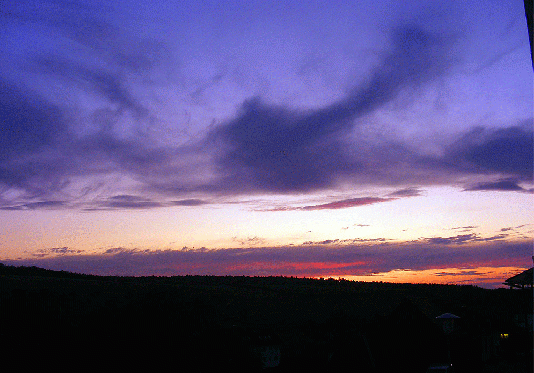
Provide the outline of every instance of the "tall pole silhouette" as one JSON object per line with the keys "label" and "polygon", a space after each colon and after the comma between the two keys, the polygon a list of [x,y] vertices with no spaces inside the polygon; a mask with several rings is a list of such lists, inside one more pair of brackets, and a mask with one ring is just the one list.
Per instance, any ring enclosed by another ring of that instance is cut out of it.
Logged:
{"label": "tall pole silhouette", "polygon": [[534,60],[532,52],[533,48],[533,12],[534,12],[533,7],[533,0],[524,0],[525,15],[526,17],[530,43],[531,59],[533,67],[534,69]]}

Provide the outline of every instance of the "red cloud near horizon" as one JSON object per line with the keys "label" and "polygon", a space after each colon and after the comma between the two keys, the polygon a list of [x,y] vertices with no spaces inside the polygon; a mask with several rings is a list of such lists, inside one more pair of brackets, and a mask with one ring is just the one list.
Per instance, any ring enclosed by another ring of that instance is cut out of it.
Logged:
{"label": "red cloud near horizon", "polygon": [[[531,240],[510,241],[502,239],[482,239],[475,237],[468,242],[453,240],[446,241],[422,239],[408,242],[353,242],[345,244],[335,241],[328,245],[313,243],[295,246],[184,250],[160,250],[156,251],[118,248],[101,252],[82,254],[73,254],[71,249],[53,250],[48,257],[40,253],[37,257],[18,260],[3,260],[4,264],[13,265],[37,266],[43,268],[98,275],[131,276],[151,276],[200,275],[325,277],[364,276],[398,270],[409,270],[415,273],[431,269],[445,269],[449,268],[472,269],[479,267],[508,267],[525,268],[531,265]],[[483,275],[472,277],[472,283],[484,283]]]}

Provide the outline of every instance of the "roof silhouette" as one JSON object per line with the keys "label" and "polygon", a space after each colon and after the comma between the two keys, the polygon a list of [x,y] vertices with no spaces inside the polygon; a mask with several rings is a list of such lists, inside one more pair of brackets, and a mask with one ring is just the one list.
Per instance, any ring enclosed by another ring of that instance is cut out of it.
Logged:
{"label": "roof silhouette", "polygon": [[533,285],[533,271],[534,267],[524,271],[520,273],[505,280],[504,284],[508,286],[510,286],[510,288],[517,287],[517,288],[532,287]]}

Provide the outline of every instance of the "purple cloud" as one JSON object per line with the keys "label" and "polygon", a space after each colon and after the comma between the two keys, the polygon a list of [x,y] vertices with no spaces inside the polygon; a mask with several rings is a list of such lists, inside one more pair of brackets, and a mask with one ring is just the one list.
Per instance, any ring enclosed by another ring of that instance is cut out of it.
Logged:
{"label": "purple cloud", "polygon": [[[532,126],[532,118],[514,126],[502,129],[493,130],[481,128],[477,128],[469,132],[459,139],[447,157],[458,167],[474,173],[487,174],[507,174],[520,180],[531,181],[533,177],[534,140]],[[505,186],[514,187],[512,182],[501,184]]]}
{"label": "purple cloud", "polygon": [[0,207],[0,210],[9,210],[13,211],[20,210],[25,210],[58,209],[66,208],[69,206],[65,202],[61,201],[39,201],[37,202],[31,202]]}
{"label": "purple cloud", "polygon": [[489,237],[485,237],[483,238],[478,235],[474,233],[459,235],[451,237],[434,237],[424,239],[428,242],[432,244],[451,245],[451,244],[458,245],[476,242],[485,242],[497,240],[501,240],[505,239],[509,236],[505,234],[500,234],[495,236]]}
{"label": "purple cloud", "polygon": [[56,178],[57,174],[63,167],[54,168],[50,167],[51,163],[62,157],[46,150],[58,148],[64,139],[67,127],[60,108],[47,102],[30,90],[17,87],[8,81],[0,78],[0,140],[0,183],[9,187],[25,189],[31,196],[39,196],[50,190],[56,190],[61,187],[61,181]]}
{"label": "purple cloud", "polygon": [[73,249],[66,247],[61,247],[57,248],[51,248],[38,250],[31,255],[34,257],[38,257],[42,258],[51,256],[64,255],[68,255],[83,254],[84,250]]}
{"label": "purple cloud", "polygon": [[179,200],[173,201],[169,204],[176,206],[200,206],[208,203],[208,202],[198,199],[185,199],[183,200]]}
{"label": "purple cloud", "polygon": [[355,198],[345,199],[337,201],[321,204],[316,205],[298,206],[285,206],[262,210],[263,211],[304,211],[327,210],[332,210],[348,208],[369,205],[378,203],[386,202],[397,199],[394,198],[366,197]]}
{"label": "purple cloud", "polygon": [[519,185],[517,180],[509,179],[501,180],[494,182],[490,182],[478,183],[465,189],[467,191],[527,191]]}
{"label": "purple cloud", "polygon": [[[159,112],[161,98],[156,92],[185,84],[179,79],[172,81],[160,78],[171,70],[169,43],[120,27],[122,20],[103,15],[103,10],[75,2],[50,2],[56,6],[42,7],[32,3],[11,3],[9,11],[0,14],[12,33],[27,32],[24,53],[13,53],[4,43],[0,50],[11,70],[3,69],[0,74],[0,187],[4,190],[16,190],[20,201],[3,200],[1,209],[31,208],[30,202],[65,200],[65,209],[75,203],[82,208],[155,208],[161,206],[198,206],[203,203],[192,196],[209,199],[213,195],[240,196],[261,193],[302,193],[335,189],[338,185],[371,186],[394,186],[399,189],[387,197],[394,198],[420,195],[419,185],[453,185],[469,176],[486,176],[509,180],[471,185],[467,190],[499,190],[522,191],[519,182],[532,182],[532,119],[500,129],[481,128],[468,130],[451,145],[437,144],[439,151],[431,156],[406,141],[382,138],[366,132],[370,117],[418,91],[446,77],[459,63],[456,46],[459,38],[431,32],[413,24],[389,28],[389,46],[375,55],[376,60],[366,77],[349,87],[344,96],[328,104],[305,110],[288,103],[270,103],[267,95],[261,94],[242,100],[236,113],[213,119],[211,126],[185,142],[168,141],[164,127],[176,132],[184,130],[174,117],[160,127],[159,118],[169,107]],[[108,195],[95,207],[86,191],[97,189],[97,183]],[[337,204],[305,207],[311,209],[354,207],[364,200],[348,200]],[[224,82],[227,74],[210,72],[209,86]],[[203,78],[187,92],[202,92],[207,87]],[[135,187],[127,188],[115,179],[117,175],[126,180],[135,180]],[[139,196],[139,200],[113,200],[114,195]],[[184,103],[178,99],[174,105],[176,110]],[[62,48],[55,46],[60,39]]]}
{"label": "purple cloud", "polygon": [[92,210],[109,209],[146,209],[150,208],[161,207],[162,205],[161,203],[155,202],[142,197],[130,195],[117,195],[108,198],[103,201],[95,203],[94,207],[88,209]]}
{"label": "purple cloud", "polygon": [[117,248],[110,249],[100,253],[79,253],[73,249],[63,248],[42,257],[17,260],[3,260],[3,263],[13,265],[33,265],[45,268],[65,270],[87,274],[136,276],[145,275],[265,275],[310,276],[366,275],[398,269],[420,270],[446,268],[465,268],[515,266],[530,266],[531,248],[531,240],[511,241],[492,239],[474,239],[470,236],[468,244],[465,240],[442,241],[425,239],[409,242],[364,241],[348,243],[337,240],[283,247],[249,247],[230,249],[205,249],[161,250],[157,251]]}
{"label": "purple cloud", "polygon": [[112,210],[121,209],[149,209],[167,206],[179,206],[192,207],[207,204],[205,201],[198,199],[188,199],[164,202],[158,202],[141,196],[131,195],[116,195],[100,201],[95,201],[85,207],[85,210],[107,210],[114,209]]}
{"label": "purple cloud", "polygon": [[354,198],[337,201],[324,204],[309,206],[305,206],[300,209],[305,210],[315,210],[336,209],[340,209],[367,205],[384,202],[390,201],[396,198],[389,198],[367,197],[363,197],[361,198]]}
{"label": "purple cloud", "polygon": [[49,56],[45,57],[41,57],[35,61],[40,73],[54,75],[55,78],[63,79],[85,91],[93,91],[113,104],[117,104],[119,112],[125,110],[129,110],[138,118],[142,118],[148,116],[148,111],[134,96],[127,87],[125,78],[114,72],[87,66],[75,62],[69,61],[57,56]]}
{"label": "purple cloud", "polygon": [[[237,117],[212,131],[208,139],[210,143],[221,146],[223,153],[217,161],[221,174],[219,188],[242,189],[253,191],[267,191],[284,192],[317,190],[333,186],[337,178],[347,174],[373,173],[364,163],[348,155],[342,138],[355,126],[355,120],[391,102],[402,90],[415,88],[445,73],[449,65],[448,50],[449,42],[443,37],[431,34],[416,27],[405,27],[396,29],[392,36],[393,49],[372,73],[369,82],[362,86],[354,87],[348,96],[326,107],[306,112],[302,112],[285,107],[265,104],[258,98],[246,101]],[[398,156],[407,151],[399,146],[396,150]]]}
{"label": "purple cloud", "polygon": [[413,197],[422,195],[422,191],[418,188],[412,187],[407,187],[409,188],[400,189],[393,192],[389,194],[389,196],[394,197]]}

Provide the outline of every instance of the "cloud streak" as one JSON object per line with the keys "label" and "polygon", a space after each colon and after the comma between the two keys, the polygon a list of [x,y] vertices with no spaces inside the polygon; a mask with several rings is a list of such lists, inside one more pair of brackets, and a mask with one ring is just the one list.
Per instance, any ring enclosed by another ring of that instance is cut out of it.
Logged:
{"label": "cloud streak", "polygon": [[357,198],[352,198],[335,201],[322,204],[301,206],[286,206],[278,207],[267,209],[259,210],[262,211],[306,211],[329,210],[334,210],[341,209],[364,206],[378,203],[387,202],[398,198],[365,197],[359,197]]}
{"label": "cloud streak", "polygon": [[507,238],[507,234],[500,234],[495,236],[482,238],[478,235],[474,233],[469,233],[471,234],[458,235],[451,237],[440,237],[426,238],[426,241],[432,244],[449,245],[459,245],[476,242],[485,242],[497,240],[502,240]]}
{"label": "cloud streak", "polygon": [[[109,249],[101,253],[84,253],[68,248],[59,248],[37,253],[37,258],[3,262],[7,264],[20,265],[34,265],[46,268],[67,270],[87,274],[136,276],[145,275],[275,275],[316,277],[323,276],[346,276],[367,275],[401,269],[419,270],[449,268],[462,268],[466,269],[479,267],[528,266],[531,250],[531,242],[527,240],[521,241],[508,241],[499,239],[463,238],[458,235],[457,239],[424,239],[408,242],[392,242],[366,241],[347,243],[333,240],[323,244],[312,244],[283,247],[250,247],[230,249],[199,249],[165,250],[154,251],[119,248]],[[255,241],[256,237],[249,240]]]}
{"label": "cloud streak", "polygon": [[469,191],[491,191],[516,192],[520,191],[525,192],[530,192],[530,190],[527,190],[520,186],[517,180],[511,179],[506,179],[493,182],[486,182],[478,183],[469,187],[464,190]]}

